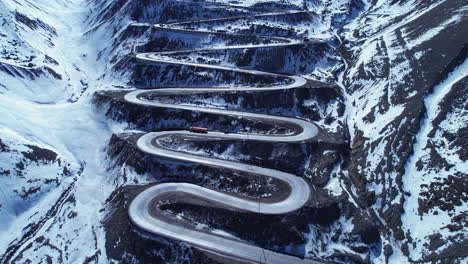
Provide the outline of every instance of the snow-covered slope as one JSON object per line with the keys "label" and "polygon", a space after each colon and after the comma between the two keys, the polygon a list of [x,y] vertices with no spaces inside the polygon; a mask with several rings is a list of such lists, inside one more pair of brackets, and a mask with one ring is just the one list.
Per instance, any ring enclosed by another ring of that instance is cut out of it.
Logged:
{"label": "snow-covered slope", "polygon": [[[0,77],[4,86],[7,79],[9,87],[14,86],[15,90],[3,88],[7,91],[11,91],[9,95],[44,104],[57,102],[76,101],[88,86],[88,77],[85,72],[83,60],[85,62],[89,53],[92,57],[94,52],[87,50],[85,45],[81,45],[81,23],[73,18],[80,16],[82,8],[78,10],[73,10],[74,5],[65,1],[57,1],[53,3],[46,1],[1,1],[0,6],[0,15],[3,21],[1,34]],[[83,49],[75,49],[76,45]]]}
{"label": "snow-covered slope", "polygon": [[84,262],[88,259],[99,259],[99,244],[101,240],[99,222],[94,220],[100,218],[99,208],[108,195],[103,149],[110,135],[106,125],[94,114],[89,99],[95,87],[99,68],[95,62],[96,53],[91,41],[82,37],[88,9],[84,3],[73,1],[5,1],[0,2],[1,31],[0,36],[0,187],[1,191],[0,206],[0,263],[41,263],[45,262],[64,263]]}
{"label": "snow-covered slope", "polygon": [[[394,253],[390,259],[395,262],[414,261],[445,260],[450,262],[465,256],[467,238],[463,231],[463,212],[467,210],[466,198],[459,190],[459,184],[466,187],[466,144],[462,138],[466,135],[465,106],[456,100],[467,100],[462,90],[467,88],[460,82],[468,73],[466,66],[468,16],[466,1],[376,1],[367,5],[365,12],[345,26],[341,32],[346,69],[339,79],[347,93],[348,126],[352,140],[352,154],[348,173],[356,188],[352,191],[361,206],[369,208],[369,212],[380,226],[388,248],[393,247]],[[459,122],[452,122],[456,115]],[[464,99],[455,98],[455,94]]]}
{"label": "snow-covered slope", "polygon": [[[95,1],[2,0],[0,4],[0,245],[0,263],[109,263],[113,261],[167,263],[205,263],[209,260],[201,253],[175,242],[149,236],[128,224],[125,208],[142,187],[126,185],[161,180],[182,179],[217,188],[242,192],[272,188],[269,182],[246,182],[238,175],[225,174],[217,178],[219,172],[151,159],[136,151],[132,145],[135,136],[116,134],[131,129],[152,129],[162,126],[188,126],[193,122],[248,131],[259,129],[253,124],[216,117],[135,108],[118,100],[118,95],[102,93],[92,100],[95,91],[130,88],[134,85],[221,85],[248,80],[220,72],[162,65],[148,67],[135,62],[133,55],[137,52],[173,49],[206,48],[264,41],[251,37],[232,37],[221,34],[197,34],[152,29],[151,24],[237,16],[251,16],[272,10],[301,9],[312,11],[307,15],[269,17],[258,19],[179,24],[179,28],[248,34],[283,35],[322,39],[324,44],[287,49],[251,50],[189,54],[184,60],[296,73],[331,83],[339,88],[255,96],[251,94],[200,95],[160,98],[185,103],[301,116],[316,121],[326,130],[347,144],[338,150],[313,146],[292,147],[259,145],[251,152],[247,145],[194,142],[177,145],[186,151],[247,162],[302,173],[315,189],[312,206],[294,215],[272,218],[238,215],[204,208],[176,206],[168,209],[199,224],[199,228],[209,228],[278,250],[341,263],[406,263],[410,262],[465,263],[467,258],[467,123],[468,68],[467,64],[468,8],[464,0],[386,0],[182,1],[118,0]],[[111,117],[125,122],[117,123],[103,116],[102,109]],[[269,229],[263,224],[268,221],[280,223]]]}

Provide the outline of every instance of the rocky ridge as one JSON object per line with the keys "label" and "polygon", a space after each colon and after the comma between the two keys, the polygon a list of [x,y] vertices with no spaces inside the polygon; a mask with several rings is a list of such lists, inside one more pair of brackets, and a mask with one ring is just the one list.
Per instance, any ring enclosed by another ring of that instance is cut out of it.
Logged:
{"label": "rocky ridge", "polygon": [[[183,145],[183,150],[256,163],[302,174],[314,187],[314,200],[304,211],[274,219],[265,219],[250,215],[238,215],[181,204],[167,204],[168,212],[182,216],[188,224],[199,223],[201,228],[213,228],[279,251],[341,263],[462,263],[466,258],[466,126],[466,5],[462,0],[444,1],[402,0],[398,1],[345,0],[341,1],[259,1],[248,8],[227,3],[172,1],[87,1],[81,6],[65,1],[54,2],[6,1],[0,3],[0,18],[5,30],[0,33],[0,109],[3,114],[0,126],[0,174],[3,196],[15,197],[13,205],[1,199],[0,216],[7,223],[10,236],[0,243],[1,260],[13,263],[70,262],[99,263],[119,260],[123,262],[204,263],[226,261],[173,241],[144,234],[129,224],[125,209],[129,201],[150,182],[175,180],[188,181],[218,189],[260,195],[275,191],[275,185],[267,181],[253,181],[243,175],[226,175],[219,179],[219,171],[151,158],[135,150],[134,143],[138,133],[163,127],[181,128],[194,124],[232,132],[288,129],[211,116],[133,106],[121,99],[127,88],[160,85],[223,85],[231,82],[244,83],[259,81],[209,70],[192,75],[194,69],[163,65],[149,66],[137,63],[133,57],[136,52],[184,48],[205,48],[213,45],[258,43],[266,40],[260,38],[228,36],[224,33],[279,35],[321,39],[323,43],[279,49],[193,53],[183,59],[301,74],[331,85],[268,94],[264,93],[169,95],[153,99],[217,107],[227,105],[233,109],[300,116],[319,123],[325,131],[346,144],[319,149],[314,143],[302,146],[262,145],[269,153],[258,151],[251,156],[242,141],[205,144],[198,142]],[[187,23],[178,26],[220,31],[213,34],[195,34],[172,30],[154,30],[150,24],[224,17],[241,14],[251,16],[275,9],[311,10],[309,15],[283,16],[250,20],[251,27],[237,19],[224,23]],[[239,227],[247,223],[252,230],[262,229],[265,236],[249,236]],[[263,220],[277,223],[275,230],[259,225]],[[234,218],[227,229],[220,220]],[[61,52],[65,46],[69,52],[65,57]],[[273,62],[264,58],[274,56]]]}

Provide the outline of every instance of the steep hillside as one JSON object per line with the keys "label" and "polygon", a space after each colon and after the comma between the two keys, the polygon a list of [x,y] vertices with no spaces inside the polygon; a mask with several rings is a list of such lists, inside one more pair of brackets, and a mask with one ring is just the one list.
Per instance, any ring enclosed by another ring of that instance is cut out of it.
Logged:
{"label": "steep hillside", "polygon": [[[2,28],[0,35],[0,162],[0,237],[0,263],[75,263],[98,257],[100,238],[96,237],[100,230],[99,221],[92,220],[101,218],[99,211],[103,200],[110,194],[105,191],[106,176],[103,150],[110,135],[107,126],[93,113],[89,99],[95,88],[99,67],[95,62],[96,53],[93,47],[83,35],[88,9],[80,3],[69,1],[1,1],[0,6]],[[96,193],[96,189],[102,190],[102,197]]]}
{"label": "steep hillside", "polygon": [[[401,1],[394,3],[378,2],[369,6],[366,12],[344,27],[341,33],[346,69],[339,79],[347,92],[348,125],[352,139],[352,152],[349,169],[349,176],[356,189],[352,192],[359,205],[367,208],[387,238],[389,246],[393,245],[395,252],[391,259],[404,262],[407,256],[412,261],[429,261],[440,259],[451,262],[466,255],[466,238],[463,230],[463,213],[466,209],[466,196],[460,193],[460,188],[466,187],[466,158],[464,137],[466,128],[464,109],[466,105],[456,101],[467,96],[462,94],[465,88],[463,80],[467,74],[466,61],[467,47],[466,28],[468,21],[465,1]],[[461,121],[456,123],[451,121],[455,116]]]}
{"label": "steep hillside", "polygon": [[[83,1],[3,0],[0,6],[0,263],[233,263],[224,258],[179,241],[143,231],[130,222],[127,210],[134,197],[155,183],[188,182],[213,189],[259,198],[269,196],[287,186],[270,177],[254,178],[245,173],[169,160],[149,155],[137,147],[138,138],[150,131],[185,131],[194,125],[229,134],[261,133],[272,136],[294,133],[294,127],[215,113],[145,106],[131,103],[124,98],[130,90],[160,87],[232,87],[232,92],[157,92],[144,94],[143,99],[153,102],[214,109],[298,117],[318,125],[323,136],[317,140],[299,143],[269,142],[252,143],[248,140],[201,140],[196,137],[170,136],[159,139],[158,143],[168,149],[283,171],[304,178],[313,193],[305,208],[283,215],[262,215],[207,207],[204,203],[168,202],[162,205],[163,211],[189,227],[212,232],[284,254],[333,263],[465,263],[467,259],[468,168],[467,164],[468,6],[464,0],[267,0],[245,1],[217,0],[208,1],[128,0]],[[268,87],[293,85],[285,76],[254,76],[249,73],[221,70],[216,67],[292,74],[307,78],[307,83],[298,88],[264,92],[238,91],[244,87]],[[156,54],[157,63],[143,63],[135,58],[136,53],[170,51],[178,52]],[[286,43],[286,38],[296,41],[291,46],[273,46]],[[216,66],[203,69],[195,64]],[[231,46],[244,46],[240,49],[226,48]]]}

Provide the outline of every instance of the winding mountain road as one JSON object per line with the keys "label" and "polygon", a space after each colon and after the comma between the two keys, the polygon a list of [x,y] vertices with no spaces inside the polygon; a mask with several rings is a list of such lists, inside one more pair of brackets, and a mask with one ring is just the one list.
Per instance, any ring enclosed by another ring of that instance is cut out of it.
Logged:
{"label": "winding mountain road", "polygon": [[[128,212],[132,223],[145,231],[188,243],[195,247],[229,259],[233,259],[251,263],[273,263],[277,264],[294,263],[323,263],[282,254],[261,248],[229,236],[222,235],[205,230],[201,230],[181,224],[160,211],[157,205],[159,201],[175,196],[194,201],[199,204],[243,212],[251,212],[265,214],[285,214],[299,209],[306,204],[309,199],[311,190],[308,184],[303,178],[287,173],[271,169],[230,161],[199,156],[179,151],[168,149],[159,144],[158,140],[169,135],[182,135],[202,138],[207,141],[215,139],[233,139],[274,142],[302,142],[316,139],[320,132],[319,128],[314,124],[299,118],[269,115],[202,107],[198,106],[172,104],[159,102],[149,99],[144,95],[173,94],[187,93],[187,88],[165,88],[146,90],[135,90],[125,94],[125,100],[131,103],[149,106],[178,109],[229,116],[233,116],[275,124],[285,124],[294,128],[294,132],[282,135],[242,134],[211,132],[205,134],[193,133],[186,131],[168,131],[147,133],[138,139],[137,147],[146,153],[175,160],[202,164],[210,166],[243,172],[260,177],[273,177],[288,186],[288,191],[279,197],[256,199],[231,194],[210,189],[187,183],[163,183],[150,187],[141,193],[132,201]],[[227,66],[210,65],[180,61],[168,57],[175,53],[235,49],[278,47],[285,47],[293,45],[300,45],[302,41],[281,37],[267,37],[278,43],[219,47],[210,49],[167,51],[137,54],[136,58],[142,62],[174,64],[251,74],[261,77],[279,77],[289,80],[287,84],[268,87],[190,88],[190,91],[203,92],[244,91],[257,90],[266,91],[298,88],[306,85],[308,81],[303,77],[243,69]],[[154,26],[166,30],[177,27],[187,22]],[[218,21],[234,18],[222,18],[195,22]],[[190,29],[177,28],[173,30],[193,32],[196,30]],[[285,11],[280,14],[289,13],[294,14],[296,11]],[[277,13],[261,14],[267,16],[277,15]],[[197,32],[210,33],[205,31]]]}

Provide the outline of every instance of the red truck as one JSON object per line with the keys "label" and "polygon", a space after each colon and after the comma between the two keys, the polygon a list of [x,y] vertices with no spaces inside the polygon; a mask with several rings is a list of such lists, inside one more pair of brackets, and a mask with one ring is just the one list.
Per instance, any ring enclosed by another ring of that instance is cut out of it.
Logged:
{"label": "red truck", "polygon": [[197,133],[208,133],[208,128],[198,127],[190,127],[190,132]]}

